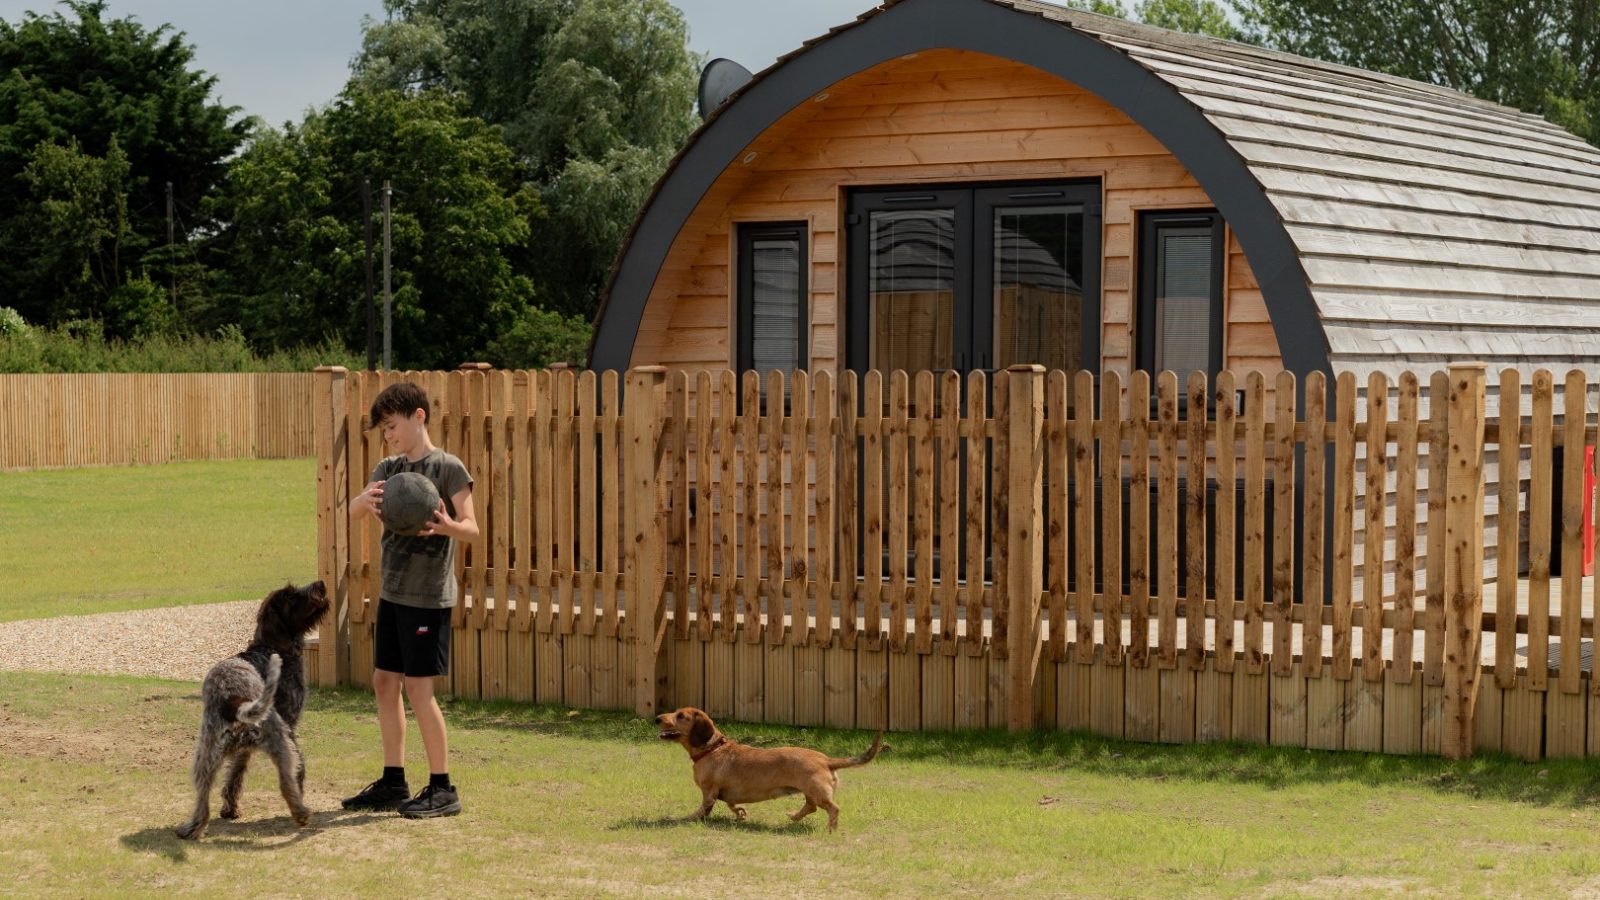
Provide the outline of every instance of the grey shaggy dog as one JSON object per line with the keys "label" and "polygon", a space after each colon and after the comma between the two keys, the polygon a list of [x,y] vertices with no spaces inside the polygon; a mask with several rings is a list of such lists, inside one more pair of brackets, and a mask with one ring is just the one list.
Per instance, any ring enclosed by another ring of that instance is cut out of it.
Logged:
{"label": "grey shaggy dog", "polygon": [[217,664],[207,673],[202,686],[203,713],[192,773],[197,802],[189,821],[175,830],[180,838],[195,840],[203,836],[210,821],[210,794],[219,770],[227,763],[220,816],[232,820],[240,815],[239,801],[250,756],[259,748],[269,755],[278,769],[280,791],[297,826],[309,824],[310,811],[303,802],[304,764],[295,731],[307,693],[302,658],[303,636],[318,623],[331,607],[322,581],[298,588],[291,584],[268,595],[259,607],[254,638],[245,651]]}

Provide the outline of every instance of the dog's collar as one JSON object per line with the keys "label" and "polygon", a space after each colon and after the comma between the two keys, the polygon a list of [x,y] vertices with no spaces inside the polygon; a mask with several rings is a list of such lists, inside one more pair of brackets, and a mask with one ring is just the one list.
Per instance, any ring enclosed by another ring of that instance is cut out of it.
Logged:
{"label": "dog's collar", "polygon": [[697,762],[721,747],[725,744],[725,739],[719,735],[715,741],[704,749],[696,753],[691,753],[691,762]]}

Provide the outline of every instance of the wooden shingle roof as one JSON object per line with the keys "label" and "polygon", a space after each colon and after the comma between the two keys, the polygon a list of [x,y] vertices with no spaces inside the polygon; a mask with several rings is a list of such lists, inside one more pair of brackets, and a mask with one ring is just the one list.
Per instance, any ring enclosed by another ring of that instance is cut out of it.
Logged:
{"label": "wooden shingle roof", "polygon": [[1600,361],[1600,151],[1541,118],[1444,88],[1216,39],[1182,34],[1029,0],[997,2],[1097,37],[1174,87],[1221,132],[1263,187],[1296,247],[1324,325],[1334,368],[1390,367],[1397,356],[1422,365],[1470,355],[1495,365]]}

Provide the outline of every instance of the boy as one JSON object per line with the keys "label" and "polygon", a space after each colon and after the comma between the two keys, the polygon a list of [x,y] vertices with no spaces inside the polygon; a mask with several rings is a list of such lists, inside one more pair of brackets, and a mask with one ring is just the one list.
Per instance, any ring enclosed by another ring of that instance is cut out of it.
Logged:
{"label": "boy", "polygon": [[[434,677],[448,672],[452,608],[456,601],[457,588],[453,566],[456,540],[472,540],[479,535],[471,496],[472,478],[458,458],[433,446],[427,428],[430,409],[426,393],[413,383],[399,383],[386,388],[374,399],[369,418],[395,454],[381,461],[372,472],[366,490],[350,504],[352,521],[381,513],[384,480],[400,472],[418,472],[434,482],[442,501],[432,520],[414,537],[385,531],[382,539],[381,590],[375,623],[373,679],[384,755],[383,776],[342,803],[346,809],[396,809],[408,819],[456,815],[462,810],[458,794],[448,775],[448,746],[444,718],[434,696]],[[421,732],[430,769],[429,785],[412,798],[404,775],[405,713],[401,700],[402,685]]]}

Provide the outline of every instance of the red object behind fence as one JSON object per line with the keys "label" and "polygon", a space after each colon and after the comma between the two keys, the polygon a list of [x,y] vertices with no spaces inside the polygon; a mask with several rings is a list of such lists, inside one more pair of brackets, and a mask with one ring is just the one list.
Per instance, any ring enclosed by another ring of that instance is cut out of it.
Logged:
{"label": "red object behind fence", "polygon": [[1584,576],[1593,575],[1595,570],[1595,535],[1594,508],[1596,483],[1595,478],[1595,460],[1596,446],[1585,447],[1583,508],[1582,519],[1582,567]]}

